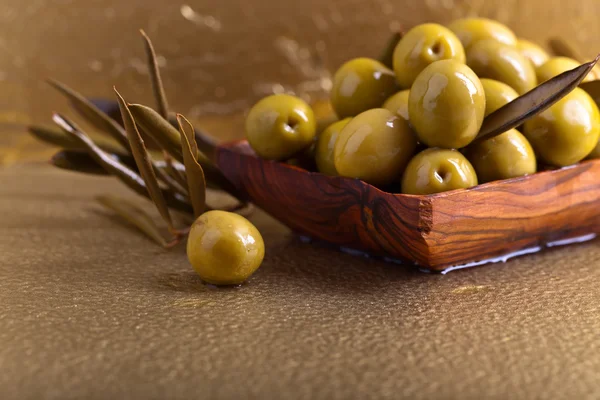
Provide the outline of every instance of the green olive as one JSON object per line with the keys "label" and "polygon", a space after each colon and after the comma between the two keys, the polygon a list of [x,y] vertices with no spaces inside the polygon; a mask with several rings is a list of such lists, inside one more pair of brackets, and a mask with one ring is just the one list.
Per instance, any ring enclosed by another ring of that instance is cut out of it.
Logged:
{"label": "green olive", "polygon": [[402,88],[409,88],[422,70],[432,62],[444,59],[454,59],[460,62],[464,63],[466,59],[464,50],[460,41],[453,32],[441,25],[432,23],[418,25],[407,32],[402,38],[394,50],[393,61],[394,71],[398,82]]}
{"label": "green olive", "polygon": [[[548,60],[540,66],[536,68],[536,72],[538,81],[542,83],[566,71],[571,70],[580,66],[580,63],[575,60],[571,58],[565,57],[553,57]],[[594,80],[595,78],[593,73],[589,73],[583,80],[583,82]]]}
{"label": "green olive", "polygon": [[476,136],[481,126],[484,117],[485,107],[485,96],[483,88],[479,79],[469,67],[455,60],[442,60],[430,64],[416,79],[410,91],[409,98],[409,114],[411,124],[418,136],[419,141],[431,147],[454,148],[460,148],[469,144]]}
{"label": "green olive", "polygon": [[252,107],[246,119],[246,131],[248,142],[257,155],[265,159],[282,160],[289,158],[309,146],[313,142],[316,132],[316,124],[313,111],[304,101],[296,97],[284,94],[278,94],[265,97]]}
{"label": "green olive", "polygon": [[315,156],[316,164],[319,171],[324,174],[334,176],[338,174],[335,168],[334,157],[334,147],[340,131],[350,122],[351,118],[345,118],[345,119],[335,122],[325,129],[319,136],[316,147]]}
{"label": "green olive", "polygon": [[402,193],[408,194],[423,195],[432,194],[452,190],[472,187],[478,184],[477,176],[473,167],[470,163],[459,151],[444,149],[431,148],[423,151],[412,158],[405,170],[402,179]]}
{"label": "green olive", "polygon": [[585,158],[589,159],[596,159],[600,158],[600,140],[599,142],[594,148],[590,154]]}
{"label": "green olive", "polygon": [[561,167],[573,164],[583,159],[593,151],[598,142],[600,135],[600,113],[597,106],[591,97],[582,88],[576,88],[548,109],[526,121],[524,125],[524,133],[534,149],[539,159],[548,164]]}
{"label": "green olive", "polygon": [[536,158],[532,147],[525,137],[514,128],[495,137],[473,143],[466,148],[465,155],[471,163],[476,171],[479,183],[483,183],[498,180],[506,179],[535,173],[537,168]]}
{"label": "green olive", "polygon": [[511,87],[504,83],[494,80],[484,78],[480,80],[484,90],[486,101],[485,116],[487,116],[515,99],[518,97],[518,93]]}
{"label": "green olive", "polygon": [[389,98],[385,101],[382,107],[396,114],[401,117],[407,121],[409,121],[408,101],[409,97],[410,90],[402,90]]}
{"label": "green olive", "polygon": [[497,80],[507,84],[517,91],[518,94],[523,94],[534,88],[537,84],[537,80],[535,70],[533,66],[516,48],[494,40],[481,40],[474,44],[467,52],[467,63],[480,78],[488,78]]}
{"label": "green olive", "polygon": [[358,58],[346,62],[335,74],[333,80],[331,94],[331,104],[337,115],[341,119],[354,116],[369,109],[380,107],[386,99],[398,90],[394,72],[377,60],[366,58]]}
{"label": "green olive", "polygon": [[455,33],[462,43],[466,50],[472,45],[479,41],[489,39],[511,46],[515,46],[517,42],[517,38],[513,32],[506,26],[494,20],[483,18],[464,18],[453,22],[447,27]]}
{"label": "green olive", "polygon": [[192,224],[187,243],[187,253],[189,261],[202,280],[208,283],[218,285],[231,285],[240,284],[247,280],[260,266],[264,257],[265,249],[263,238],[255,226],[242,216],[229,212],[214,210],[203,214]]}
{"label": "green olive", "polygon": [[545,63],[549,59],[549,55],[543,48],[536,44],[530,41],[523,39],[518,39],[516,45],[521,54],[532,63],[534,67],[538,67]]}
{"label": "green olive", "polygon": [[371,109],[360,114],[353,118],[340,132],[334,147],[334,162],[337,173],[342,176],[361,179],[375,185],[386,185],[399,178],[406,164],[414,152],[417,143],[414,134],[406,121],[390,111],[385,109]]}

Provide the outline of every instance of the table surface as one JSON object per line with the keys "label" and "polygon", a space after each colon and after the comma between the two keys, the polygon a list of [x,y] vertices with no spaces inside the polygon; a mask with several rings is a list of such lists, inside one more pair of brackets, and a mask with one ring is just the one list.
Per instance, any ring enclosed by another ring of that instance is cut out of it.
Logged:
{"label": "table surface", "polygon": [[0,395],[3,399],[136,398],[191,398],[231,399],[244,398],[330,399],[401,398],[545,398],[598,398],[600,375],[600,247],[598,241],[554,249],[499,264],[433,276],[405,267],[345,254],[298,240],[287,229],[260,211],[252,219],[264,235],[268,250],[264,264],[245,286],[233,289],[204,287],[187,262],[183,245],[166,253],[94,204],[93,196],[111,191],[130,197],[129,191],[110,178],[95,178],[59,171],[37,163],[15,163],[0,169],[0,277]]}

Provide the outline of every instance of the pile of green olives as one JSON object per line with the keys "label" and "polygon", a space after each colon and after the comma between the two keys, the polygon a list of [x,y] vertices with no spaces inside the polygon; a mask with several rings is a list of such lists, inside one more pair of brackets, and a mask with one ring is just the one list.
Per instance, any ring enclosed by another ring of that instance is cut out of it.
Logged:
{"label": "pile of green olives", "polygon": [[[487,139],[477,139],[485,117],[551,78],[580,65],[578,61],[564,57],[552,57],[539,45],[516,36],[512,30],[499,22],[484,18],[463,18],[444,26],[433,22],[417,25],[404,34],[394,49],[391,66],[367,57],[352,59],[343,64],[333,76],[329,103],[336,117],[322,129],[309,105],[299,98],[284,94],[272,95],[258,102],[249,112],[246,123],[248,142],[257,155],[266,159],[289,162],[311,156],[318,171],[327,175],[355,178],[382,188],[415,195],[425,195],[475,186],[482,183],[533,174],[542,166],[563,167],[588,158],[600,157],[600,113],[594,100],[581,88],[577,88],[545,111],[529,119],[520,127]],[[585,80],[595,79],[591,73]]]}

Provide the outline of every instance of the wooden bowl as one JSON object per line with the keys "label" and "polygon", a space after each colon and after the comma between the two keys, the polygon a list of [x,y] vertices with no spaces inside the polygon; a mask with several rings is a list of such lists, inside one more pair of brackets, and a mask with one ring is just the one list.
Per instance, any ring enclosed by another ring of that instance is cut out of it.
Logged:
{"label": "wooden bowl", "polygon": [[592,239],[600,228],[600,160],[586,161],[573,166],[523,177],[489,183],[470,188],[423,196],[387,193],[358,179],[327,176],[282,163],[260,159],[252,151],[245,140],[222,145],[217,152],[217,163],[227,177],[257,205],[297,232],[332,244],[413,263],[426,270],[443,272],[458,268],[503,260],[509,257],[539,250],[544,246],[551,246]]}

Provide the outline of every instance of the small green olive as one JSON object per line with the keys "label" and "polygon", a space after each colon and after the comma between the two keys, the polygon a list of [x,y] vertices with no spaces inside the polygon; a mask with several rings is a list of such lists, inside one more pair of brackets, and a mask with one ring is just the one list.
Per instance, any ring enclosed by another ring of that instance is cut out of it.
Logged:
{"label": "small green olive", "polygon": [[545,63],[549,58],[548,53],[542,48],[538,45],[530,41],[523,39],[518,39],[516,45],[521,54],[532,63],[534,67],[538,67]]}
{"label": "small green olive", "polygon": [[418,195],[427,195],[452,190],[472,187],[478,184],[476,172],[470,163],[459,151],[453,150],[431,148],[423,151],[412,158],[405,170],[402,179],[402,193]]}
{"label": "small green olive", "polygon": [[488,78],[497,80],[507,84],[517,91],[518,94],[523,94],[534,88],[537,84],[537,80],[535,70],[532,64],[521,54],[517,48],[502,43],[497,41],[488,39],[479,41],[472,46],[467,52],[467,63],[480,78]]}
{"label": "small green olive", "polygon": [[589,155],[598,143],[600,135],[600,113],[597,106],[591,97],[582,88],[576,88],[552,106],[546,110],[526,121],[524,125],[524,133],[534,149],[539,159],[548,164],[561,167],[576,163]]}
{"label": "small green olive", "polygon": [[246,131],[248,142],[257,155],[265,159],[282,160],[287,159],[311,145],[315,137],[316,131],[316,123],[313,111],[308,104],[299,98],[284,94],[276,94],[262,99],[251,109],[246,119]]}
{"label": "small green olive", "polygon": [[369,109],[380,107],[386,99],[398,90],[394,72],[377,60],[366,58],[358,58],[346,62],[335,74],[333,80],[331,94],[331,104],[337,115],[341,119],[354,116]]}
{"label": "small green olive", "polygon": [[[575,60],[571,58],[565,57],[552,57],[543,64],[536,68],[536,73],[539,83],[542,83],[562,73],[573,69],[578,67],[581,64]],[[586,76],[583,80],[583,82],[591,81],[595,79],[593,72]]]}
{"label": "small green olive", "polygon": [[345,118],[345,119],[335,122],[325,129],[319,136],[316,147],[315,154],[316,165],[319,171],[324,174],[334,176],[338,174],[335,168],[334,157],[334,147],[340,131],[350,122],[351,118]]}
{"label": "small green olive", "polygon": [[422,70],[432,62],[445,59],[454,59],[460,62],[464,63],[466,59],[464,50],[460,41],[453,32],[441,25],[433,23],[427,23],[416,26],[407,32],[402,38],[394,50],[393,61],[394,71],[398,82],[402,88],[409,88]]}
{"label": "small green olive", "polygon": [[479,79],[469,67],[455,60],[442,60],[430,64],[416,79],[410,91],[409,98],[409,112],[410,122],[417,134],[420,142],[432,147],[453,148],[460,148],[469,144],[476,136],[483,121],[485,109],[485,96],[483,88]]}
{"label": "small green olive", "polygon": [[400,177],[403,170],[414,151],[417,143],[414,135],[407,122],[387,109],[371,109],[360,114],[353,118],[340,132],[334,147],[334,162],[337,173],[342,176],[361,179],[375,185],[387,185]]}
{"label": "small green olive", "polygon": [[263,238],[255,226],[242,216],[229,212],[214,210],[203,214],[192,224],[187,243],[187,253],[189,261],[202,280],[208,283],[218,285],[233,285],[243,283],[256,271],[263,261],[265,250]]}
{"label": "small green olive", "polygon": [[533,150],[530,144],[524,136],[517,130],[513,129],[492,138],[473,143],[466,148],[465,155],[471,163],[476,171],[479,183],[483,183],[498,180],[512,178],[535,173],[537,168],[536,158]]}
{"label": "small green olive", "polygon": [[484,90],[486,101],[485,115],[487,118],[488,115],[514,100],[518,97],[518,93],[511,87],[504,83],[494,80],[484,78],[480,80]]}
{"label": "small green olive", "polygon": [[466,18],[456,20],[447,27],[455,33],[462,43],[466,50],[475,43],[482,40],[491,39],[510,46],[515,46],[517,41],[515,34],[506,26],[494,20],[483,18]]}
{"label": "small green olive", "polygon": [[407,121],[409,121],[409,117],[408,104],[410,90],[402,90],[389,98],[385,101],[382,107],[396,114],[401,117]]}

